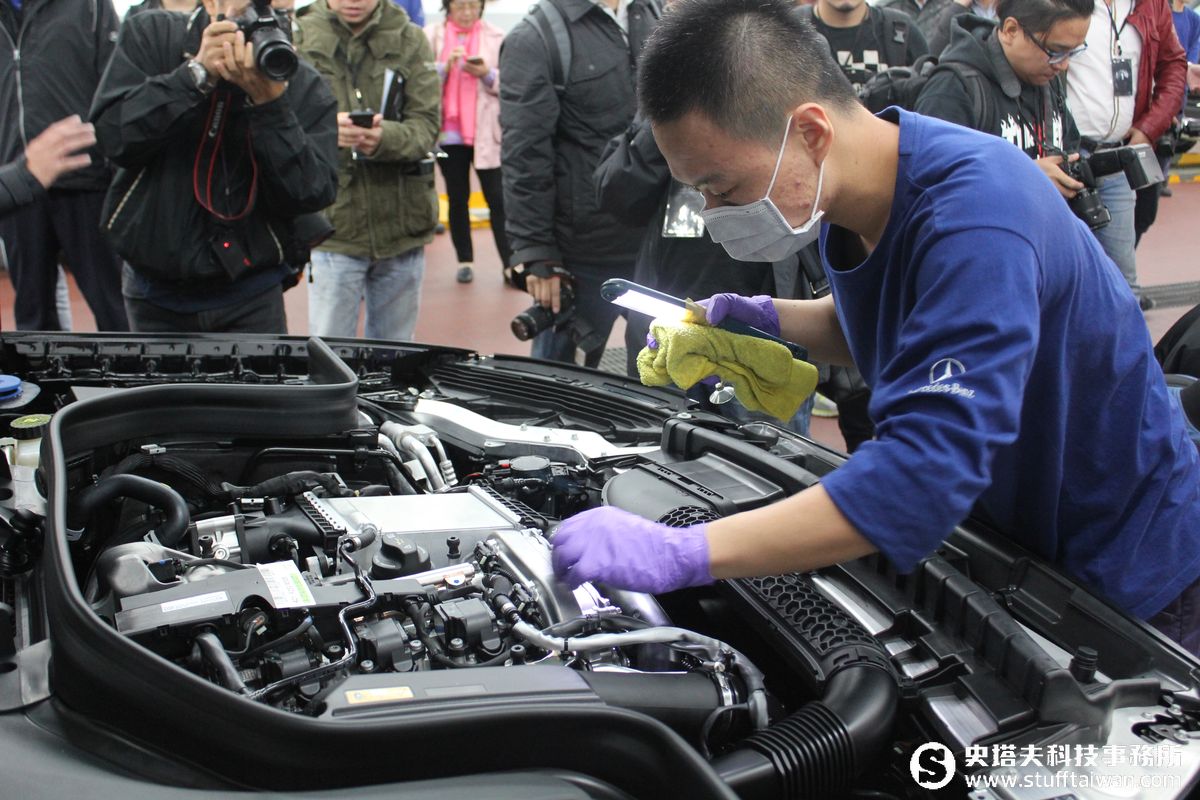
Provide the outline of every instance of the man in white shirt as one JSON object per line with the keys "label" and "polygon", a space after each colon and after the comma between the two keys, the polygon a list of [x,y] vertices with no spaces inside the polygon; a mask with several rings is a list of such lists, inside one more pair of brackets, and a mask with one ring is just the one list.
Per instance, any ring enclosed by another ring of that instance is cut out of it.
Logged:
{"label": "man in white shirt", "polygon": [[[1128,144],[1152,144],[1166,130],[1181,105],[1186,81],[1186,58],[1175,34],[1167,0],[1096,0],[1087,39],[1087,51],[1072,58],[1067,75],[1068,105],[1083,138],[1083,150],[1092,151]],[[1146,310],[1153,303],[1141,293],[1137,275],[1134,223],[1135,194],[1122,173],[1100,179],[1100,198],[1113,218],[1109,224],[1094,233],[1120,270]]]}

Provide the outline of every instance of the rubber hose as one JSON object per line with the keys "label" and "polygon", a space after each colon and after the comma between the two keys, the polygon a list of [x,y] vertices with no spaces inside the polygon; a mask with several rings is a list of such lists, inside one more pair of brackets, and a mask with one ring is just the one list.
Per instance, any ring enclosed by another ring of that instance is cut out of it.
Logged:
{"label": "rubber hose", "polygon": [[96,512],[117,498],[129,498],[137,500],[159,509],[165,516],[164,524],[157,529],[157,538],[164,547],[175,548],[183,540],[190,522],[190,516],[184,499],[173,489],[159,482],[135,475],[114,475],[103,479],[79,492],[71,506],[68,527],[81,531]]}
{"label": "rubber hose", "polygon": [[247,693],[247,688],[238,671],[216,634],[210,631],[206,631],[197,635],[194,641],[200,651],[202,659],[212,668],[216,671],[218,680],[224,687],[240,694]]}
{"label": "rubber hose", "polygon": [[861,663],[843,669],[831,677],[824,697],[806,705],[794,714],[745,740],[737,750],[713,760],[713,767],[743,800],[760,800],[842,796],[852,788],[855,779],[878,761],[889,745],[899,702],[899,691],[895,678],[887,671],[869,663]]}

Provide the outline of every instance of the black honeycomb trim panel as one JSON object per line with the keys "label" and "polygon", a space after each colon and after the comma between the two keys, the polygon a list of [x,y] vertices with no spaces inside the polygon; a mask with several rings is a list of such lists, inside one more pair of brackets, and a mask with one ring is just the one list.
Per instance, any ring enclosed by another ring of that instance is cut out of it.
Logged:
{"label": "black honeycomb trim panel", "polygon": [[878,648],[878,641],[816,589],[802,575],[790,574],[750,579],[739,582],[751,591],[784,622],[811,645],[820,658],[837,649],[857,645]]}
{"label": "black honeycomb trim panel", "polygon": [[715,521],[721,517],[709,508],[698,506],[680,506],[668,512],[660,517],[656,522],[675,528],[681,528],[703,523]]}

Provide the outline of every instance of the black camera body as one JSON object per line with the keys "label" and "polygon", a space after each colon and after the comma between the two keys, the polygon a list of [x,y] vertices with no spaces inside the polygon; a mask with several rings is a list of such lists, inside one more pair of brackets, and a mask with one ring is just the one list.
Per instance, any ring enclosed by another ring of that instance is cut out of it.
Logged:
{"label": "black camera body", "polygon": [[299,59],[288,32],[272,8],[269,0],[253,0],[244,15],[234,20],[244,35],[247,42],[252,43],[257,69],[271,80],[282,82],[291,78],[298,68]]}
{"label": "black camera body", "polygon": [[514,335],[520,341],[528,341],[549,328],[560,328],[569,323],[574,315],[574,286],[568,279],[563,278],[560,283],[560,311],[556,314],[547,307],[536,303],[515,316],[509,325]]}
{"label": "black camera body", "polygon": [[1068,203],[1073,212],[1093,230],[1098,230],[1111,222],[1111,215],[1100,199],[1098,189],[1099,179],[1120,172],[1124,172],[1130,188],[1136,190],[1161,182],[1163,177],[1154,149],[1148,144],[1122,146],[1096,151],[1073,162],[1067,161],[1065,155],[1061,167],[1066,174],[1085,185]]}

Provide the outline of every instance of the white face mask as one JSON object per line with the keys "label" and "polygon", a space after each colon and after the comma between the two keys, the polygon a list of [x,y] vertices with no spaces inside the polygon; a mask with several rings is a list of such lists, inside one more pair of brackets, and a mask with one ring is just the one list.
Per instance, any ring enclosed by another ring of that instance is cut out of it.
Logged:
{"label": "white face mask", "polygon": [[818,224],[824,212],[818,210],[823,180],[824,160],[819,168],[818,183],[811,216],[805,224],[794,230],[770,198],[781,164],[792,121],[789,117],[776,163],[766,195],[761,199],[746,205],[723,207],[702,211],[702,217],[713,241],[721,244],[732,258],[743,261],[758,262],[772,262],[781,260],[800,251],[819,237],[820,229]]}

